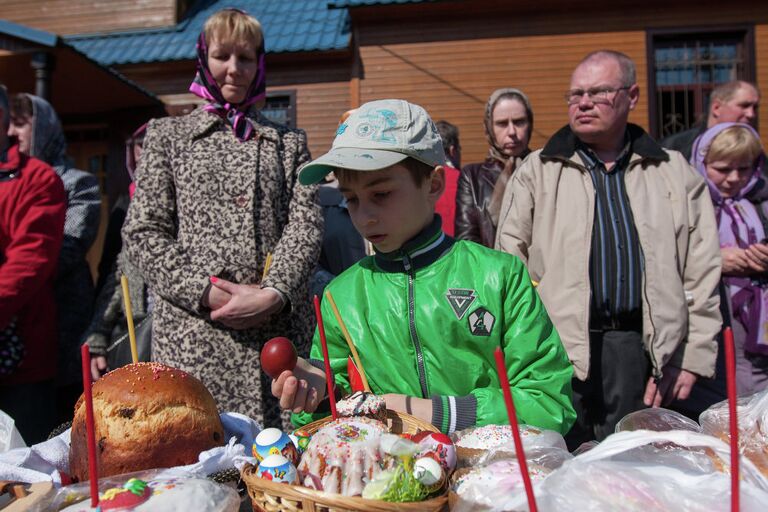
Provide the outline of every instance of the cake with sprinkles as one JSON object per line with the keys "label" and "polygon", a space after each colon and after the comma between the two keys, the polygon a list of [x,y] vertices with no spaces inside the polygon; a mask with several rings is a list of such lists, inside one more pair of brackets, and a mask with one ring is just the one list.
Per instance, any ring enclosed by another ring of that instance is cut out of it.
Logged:
{"label": "cake with sprinkles", "polygon": [[340,417],[366,417],[385,422],[387,417],[386,406],[384,398],[369,392],[363,391],[358,391],[337,402],[337,412]]}
{"label": "cake with sprinkles", "polygon": [[[164,468],[185,465],[197,462],[201,452],[225,444],[224,432],[213,397],[200,381],[186,372],[156,363],[136,363],[119,368],[107,374],[93,385],[94,422],[99,472],[101,477],[154,468]],[[75,481],[86,481],[89,477],[86,433],[85,402],[82,395],[76,405],[71,435],[70,456],[70,473]]]}
{"label": "cake with sprinkles", "polygon": [[327,424],[313,435],[301,459],[298,469],[302,485],[315,489],[347,496],[356,496],[361,494],[366,483],[374,478],[383,468],[383,460],[379,447],[382,434],[387,432],[386,424],[362,416],[352,418],[340,418]]}
{"label": "cake with sprinkles", "polygon": [[[459,468],[476,464],[482,455],[491,450],[498,452],[508,452],[511,456],[515,452],[513,435],[510,425],[491,425],[473,427],[457,432],[452,435],[455,444]],[[555,441],[562,441],[562,435],[550,436],[557,433],[546,431],[527,425],[520,425],[519,431],[524,442],[527,438],[536,437],[556,437]],[[558,442],[552,442],[552,446],[558,446]]]}

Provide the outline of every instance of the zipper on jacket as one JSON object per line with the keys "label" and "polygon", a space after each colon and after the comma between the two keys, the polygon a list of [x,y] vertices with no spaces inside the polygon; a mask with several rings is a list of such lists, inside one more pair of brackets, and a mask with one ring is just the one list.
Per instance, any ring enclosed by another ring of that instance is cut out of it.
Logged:
{"label": "zipper on jacket", "polygon": [[643,276],[642,281],[643,296],[645,300],[650,326],[651,324],[650,342],[648,348],[648,352],[651,360],[653,377],[657,383],[662,377],[662,372],[658,365],[654,351],[655,331],[656,331],[651,311],[650,302],[647,292],[647,280],[645,268],[645,257],[641,242],[640,247],[640,251]]}
{"label": "zipper on jacket", "polygon": [[403,253],[403,264],[408,276],[408,315],[410,336],[416,353],[420,387],[421,387],[422,398],[429,398],[429,392],[427,387],[425,366],[423,353],[420,341],[416,330],[415,319],[414,277],[414,273],[411,261],[408,255]]}

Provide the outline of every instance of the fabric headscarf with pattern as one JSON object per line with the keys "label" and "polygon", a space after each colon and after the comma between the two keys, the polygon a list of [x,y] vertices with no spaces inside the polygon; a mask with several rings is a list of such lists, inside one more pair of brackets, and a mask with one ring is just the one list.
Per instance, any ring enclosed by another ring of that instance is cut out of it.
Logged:
{"label": "fabric headscarf with pattern", "polygon": [[[765,154],[759,155],[749,181],[734,197],[724,198],[715,184],[708,178],[706,168],[706,158],[713,140],[726,129],[737,126],[747,130],[760,141],[759,135],[750,125],[742,123],[719,123],[706,131],[695,140],[692,148],[691,163],[706,181],[715,209],[721,248],[734,247],[745,249],[763,239],[766,235],[761,218],[757,210],[759,206],[752,203],[747,196],[762,179],[762,168],[765,162]],[[724,276],[723,280],[726,285],[733,317],[744,327],[746,334],[744,347],[747,352],[768,355],[768,332],[765,327],[768,320],[768,281],[752,277]]]}
{"label": "fabric headscarf with pattern", "polygon": [[[208,66],[208,43],[205,38],[205,32],[201,31],[196,45],[197,55],[197,73],[189,89],[191,93],[208,101],[202,109],[216,114],[225,120],[232,128],[234,135],[242,142],[247,141],[255,135],[255,129],[251,121],[246,114],[253,105],[266,98],[266,86],[265,53],[263,36],[256,53],[256,57],[258,65],[256,74],[247,92],[244,100],[237,104],[231,104],[226,101]],[[245,15],[244,11],[236,10]]]}
{"label": "fabric headscarf with pattern", "polygon": [[527,113],[530,113],[530,130],[533,130],[533,112],[530,101],[525,93],[515,88],[502,88],[494,91],[485,106],[484,125],[485,133],[489,146],[489,153],[487,158],[494,161],[500,165],[502,170],[498,178],[488,205],[488,211],[493,224],[497,226],[504,192],[511,175],[529,153],[530,149],[526,148],[522,154],[516,157],[509,157],[503,152],[503,148],[499,146],[494,135],[493,122],[493,110],[500,99],[511,96],[515,99],[522,102]]}

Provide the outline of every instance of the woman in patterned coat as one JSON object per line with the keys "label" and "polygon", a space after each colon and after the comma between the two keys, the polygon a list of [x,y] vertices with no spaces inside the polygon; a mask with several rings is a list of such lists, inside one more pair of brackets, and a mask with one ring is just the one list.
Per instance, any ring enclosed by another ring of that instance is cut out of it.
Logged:
{"label": "woman in patterned coat", "polygon": [[[137,264],[156,297],[153,321],[153,359],[190,372],[202,380],[216,399],[220,409],[243,413],[269,426],[280,426],[280,413],[266,377],[260,370],[259,355],[262,344],[274,336],[289,336],[301,354],[306,355],[314,323],[306,287],[318,256],[323,230],[321,211],[315,200],[316,188],[298,185],[298,167],[310,160],[305,133],[270,122],[256,110],[265,98],[264,49],[261,28],[256,20],[239,10],[225,9],[209,17],[198,40],[198,74],[189,90],[208,102],[186,116],[150,121],[137,174],[136,191],[122,232],[129,259]],[[263,281],[262,274],[269,252],[274,259]]]}

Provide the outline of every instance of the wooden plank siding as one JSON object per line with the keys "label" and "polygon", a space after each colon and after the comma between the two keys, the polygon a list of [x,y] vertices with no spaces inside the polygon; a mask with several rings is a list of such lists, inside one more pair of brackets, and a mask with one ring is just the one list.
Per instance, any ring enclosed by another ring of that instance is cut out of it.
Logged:
{"label": "wooden plank siding", "polygon": [[759,128],[764,147],[768,149],[768,24],[762,24],[755,27],[755,51],[756,73],[756,82],[761,91],[761,106],[759,110]]}
{"label": "wooden plank siding", "polygon": [[[365,72],[361,85],[361,102],[390,97],[403,98],[424,106],[435,120],[446,119],[459,127],[464,163],[481,160],[488,150],[482,125],[482,119],[486,101],[492,91],[500,87],[517,87],[528,94],[534,109],[535,123],[531,147],[540,148],[553,133],[567,122],[567,108],[563,96],[568,87],[572,70],[585,54],[596,49],[609,47],[626,53],[635,60],[638,68],[638,81],[642,91],[646,90],[646,67],[645,34],[642,30],[632,32],[575,34],[514,37],[441,42],[365,46],[360,49]],[[641,100],[630,119],[647,128],[648,114],[646,98],[641,94]]]}
{"label": "wooden plank siding", "polygon": [[177,21],[177,0],[0,0],[0,17],[6,20],[62,35],[81,33],[89,33],[175,25]]}
{"label": "wooden plank siding", "polygon": [[330,83],[307,84],[286,87],[282,86],[274,88],[280,90],[292,89],[296,91],[297,113],[297,126],[307,131],[309,148],[313,157],[318,157],[329,150],[333,140],[340,116],[350,108],[350,95],[349,82],[328,82]]}

